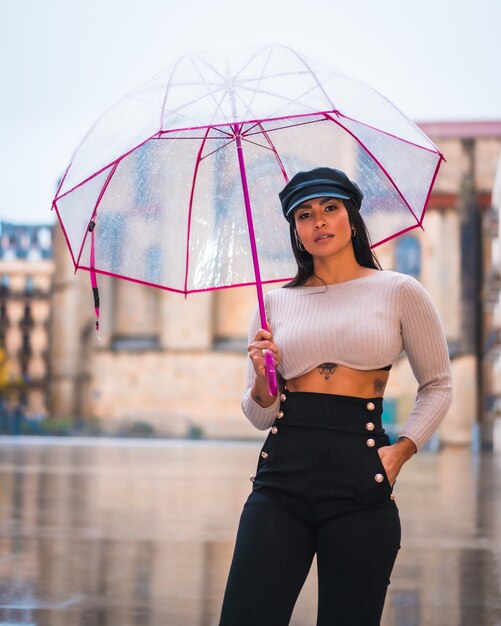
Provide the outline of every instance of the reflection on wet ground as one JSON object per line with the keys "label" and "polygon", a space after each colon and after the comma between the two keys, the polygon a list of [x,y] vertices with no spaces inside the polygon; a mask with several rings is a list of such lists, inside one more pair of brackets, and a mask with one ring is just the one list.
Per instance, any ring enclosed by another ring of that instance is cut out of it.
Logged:
{"label": "reflection on wet ground", "polygon": [[[211,626],[217,623],[240,510],[252,486],[247,477],[254,471],[260,443],[241,443],[160,441],[12,439],[0,438],[0,625],[74,626]],[[422,453],[409,462],[398,481],[397,498],[403,525],[403,538],[384,612],[383,626],[501,626],[501,455],[473,455],[466,449],[446,449],[435,455]],[[291,626],[314,626],[316,607],[315,570],[314,566],[296,606]]]}

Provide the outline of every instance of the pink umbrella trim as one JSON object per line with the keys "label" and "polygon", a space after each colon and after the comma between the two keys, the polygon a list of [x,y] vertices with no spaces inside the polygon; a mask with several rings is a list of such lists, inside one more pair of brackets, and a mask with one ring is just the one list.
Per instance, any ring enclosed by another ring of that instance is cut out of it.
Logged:
{"label": "pink umbrella trim", "polygon": [[416,220],[419,225],[420,221],[410,204],[402,192],[389,173],[379,160],[375,156],[358,137],[355,136],[353,132],[344,126],[338,121],[333,119],[326,114],[326,118],[327,117],[337,124],[342,128],[355,139],[376,163],[395,189],[411,213]]}
{"label": "pink umbrella trim", "polygon": [[205,137],[200,146],[197,157],[193,174],[190,197],[189,204],[188,219],[187,232],[186,251],[185,274],[184,288],[185,294],[187,289],[188,274],[189,268],[190,244],[191,221],[192,215],[193,203],[196,180],[199,166],[201,161],[201,157],[210,128],[208,128]]}
{"label": "pink umbrella trim", "polygon": [[60,215],[55,200],[52,204],[52,209],[55,210],[64,237],[73,262],[75,274],[79,267],[76,262],[66,229]]}
{"label": "pink umbrella trim", "polygon": [[[60,195],[58,195],[73,161],[71,161],[59,185],[54,202],[70,193],[127,156],[152,139],[170,139],[164,136],[173,133],[180,133],[189,131],[204,130],[210,128],[217,132],[222,132],[231,137],[231,135],[223,130],[226,127],[230,126],[230,122],[221,124],[196,126],[176,129],[162,129],[149,137],[104,166],[67,191]],[[335,122],[331,115],[340,116],[384,134],[386,134],[398,140],[413,146],[434,153],[431,149],[408,140],[397,136],[344,115],[337,110],[329,110],[331,111],[312,112],[290,116],[283,116],[243,121],[231,123],[238,125],[252,125],[257,126],[263,123],[276,121],[297,119],[314,115],[320,119],[303,122],[305,124],[318,122],[323,117]],[[267,132],[272,132],[287,127],[278,127],[275,129],[267,129]],[[249,134],[249,130],[246,130],[244,135]],[[441,153],[437,150],[436,154],[441,155]],[[298,125],[292,123],[290,127]],[[85,135],[88,136],[92,129]],[[182,139],[179,136],[175,139]],[[345,126],[341,126],[346,130]]]}
{"label": "pink umbrella trim", "polygon": [[[256,282],[245,282],[206,288],[185,290],[171,287],[138,279],[101,269],[95,268],[96,273],[133,282],[139,284],[185,295],[196,293],[203,293],[211,291],[217,291],[225,289],[256,286]],[[260,284],[272,284],[290,281],[293,277],[287,277],[278,279],[262,280]],[[84,265],[80,265],[75,269],[78,270],[91,271],[91,267]]]}
{"label": "pink umbrella trim", "polygon": [[[435,145],[435,149],[430,148],[402,138],[392,133],[385,131],[374,126],[358,120],[342,113],[338,114],[345,119],[352,121],[357,124],[362,125],[373,130],[402,142],[404,142],[417,148],[437,154],[442,154]],[[416,124],[416,127],[419,131],[422,134],[434,145],[420,128]]]}

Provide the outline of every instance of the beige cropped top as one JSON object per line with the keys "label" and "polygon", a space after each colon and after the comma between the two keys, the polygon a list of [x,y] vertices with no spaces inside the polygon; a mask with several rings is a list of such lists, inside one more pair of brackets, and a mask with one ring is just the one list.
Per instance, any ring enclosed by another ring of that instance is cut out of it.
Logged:
{"label": "beige cropped top", "polygon": [[[282,288],[271,291],[265,297],[266,312],[280,355],[279,373],[286,381],[295,378],[312,370],[322,363],[330,362],[361,370],[380,369],[394,363],[402,352],[406,353],[418,384],[416,400],[412,410],[400,433],[414,442],[418,450],[437,428],[450,406],[452,398],[450,363],[447,344],[439,316],[428,294],[418,281],[407,275],[385,270],[372,273],[360,278],[327,286]],[[263,408],[254,401],[250,394],[256,375],[249,359],[247,378],[247,388],[242,400],[242,409],[253,425],[263,430],[271,426],[279,409],[279,397],[269,408]],[[249,343],[261,325],[257,306],[249,332]]]}

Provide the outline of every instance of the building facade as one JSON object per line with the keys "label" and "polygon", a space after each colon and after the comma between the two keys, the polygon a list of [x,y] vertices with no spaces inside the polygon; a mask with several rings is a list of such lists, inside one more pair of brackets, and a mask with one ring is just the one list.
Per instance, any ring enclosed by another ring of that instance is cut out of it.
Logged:
{"label": "building facade", "polygon": [[[106,277],[99,277],[102,311],[100,338],[94,332],[93,303],[89,276],[83,272],[75,276],[61,232],[56,226],[51,355],[50,411],[57,417],[79,416],[96,419],[108,430],[149,427],[159,434],[172,436],[243,437],[260,436],[241,414],[240,399],[245,381],[247,328],[256,300],[254,287],[216,291],[183,297],[176,294]],[[492,435],[492,416],[485,406],[486,382],[483,360],[488,321],[483,312],[483,277],[492,262],[485,250],[491,239],[486,223],[501,145],[501,122],[421,124],[446,157],[429,202],[423,231],[416,229],[377,248],[376,252],[384,268],[409,273],[422,282],[436,304],[444,324],[452,360],[455,391],[454,404],[438,435],[445,444],[469,444],[479,424],[487,445]],[[416,384],[407,360],[403,355],[392,370],[385,397],[385,421],[396,430],[405,419],[415,398]]]}
{"label": "building facade", "polygon": [[52,227],[47,225],[22,225],[0,222],[0,384],[0,414],[4,415],[15,413],[35,417],[45,417],[47,412],[48,366],[49,352],[49,325],[51,306],[51,291],[54,267],[52,255]]}

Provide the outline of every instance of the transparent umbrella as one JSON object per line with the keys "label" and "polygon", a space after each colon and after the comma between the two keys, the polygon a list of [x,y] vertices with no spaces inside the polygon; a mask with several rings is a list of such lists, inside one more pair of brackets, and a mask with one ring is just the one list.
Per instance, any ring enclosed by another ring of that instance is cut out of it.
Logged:
{"label": "transparent umbrella", "polygon": [[344,170],[364,191],[362,211],[375,246],[422,224],[428,198],[443,157],[426,135],[389,101],[373,89],[285,46],[274,46],[186,55],[120,100],[96,121],[78,148],[63,177],[53,202],[76,269],[90,270],[99,315],[96,274],[106,274],[183,294],[246,285],[256,285],[262,325],[267,326],[261,285],[287,279],[296,273],[286,224],[277,194],[296,172],[324,165]]}

